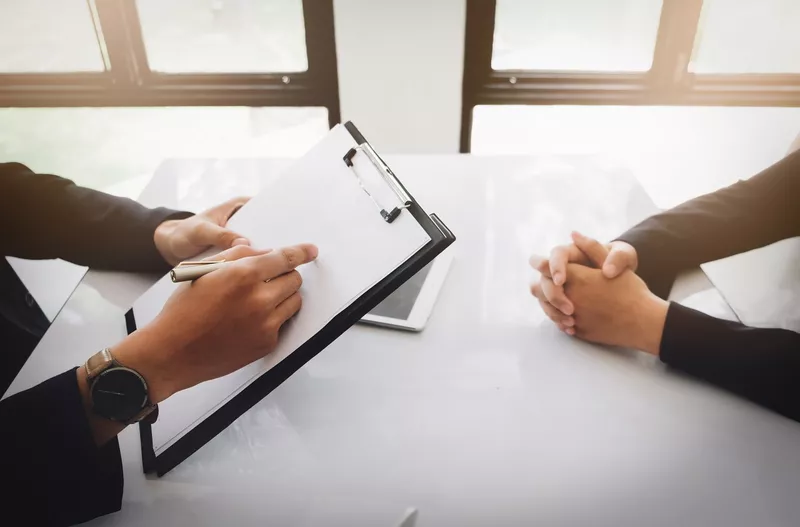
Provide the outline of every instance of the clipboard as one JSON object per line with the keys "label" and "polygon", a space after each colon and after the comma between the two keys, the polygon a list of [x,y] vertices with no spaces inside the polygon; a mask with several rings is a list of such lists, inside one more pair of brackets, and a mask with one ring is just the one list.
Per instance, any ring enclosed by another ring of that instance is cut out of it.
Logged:
{"label": "clipboard", "polygon": [[[410,215],[427,234],[429,241],[400,265],[381,279],[338,313],[320,330],[281,360],[211,412],[157,455],[154,445],[152,424],[139,422],[143,468],[144,472],[162,476],[178,465],[212,439],[281,384],[342,334],[399,287],[423,268],[455,241],[455,236],[435,214],[427,214],[410,194],[393,172],[352,123],[348,122],[343,125],[356,145],[341,153],[341,160],[363,191],[363,199],[371,201],[376,214],[380,214],[384,222],[391,225],[402,215]],[[370,166],[385,184],[385,188],[376,189],[374,176],[371,185],[366,184],[363,169]],[[125,315],[128,335],[138,329],[133,306]],[[354,161],[359,155],[368,160],[368,164],[362,159],[357,170]]]}

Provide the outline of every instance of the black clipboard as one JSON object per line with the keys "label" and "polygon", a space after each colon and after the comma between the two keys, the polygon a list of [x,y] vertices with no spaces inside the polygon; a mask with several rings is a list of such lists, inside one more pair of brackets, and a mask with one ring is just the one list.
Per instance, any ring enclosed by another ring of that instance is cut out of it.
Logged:
{"label": "black clipboard", "polygon": [[[342,161],[352,168],[352,158],[356,155],[366,155],[398,197],[398,206],[388,208],[377,202],[365,187],[364,190],[375,203],[385,221],[391,223],[399,214],[410,213],[431,238],[429,242],[403,264],[370,289],[336,316],[322,329],[293,352],[192,428],[160,454],[156,455],[153,445],[151,424],[139,422],[143,468],[144,472],[163,476],[203,446],[261,400],[335,340],[399,287],[427,265],[456,240],[455,236],[435,214],[428,215],[412,197],[390,169],[351,122],[346,122],[344,126],[359,146],[343,153]],[[128,335],[137,329],[132,307],[125,315]]]}

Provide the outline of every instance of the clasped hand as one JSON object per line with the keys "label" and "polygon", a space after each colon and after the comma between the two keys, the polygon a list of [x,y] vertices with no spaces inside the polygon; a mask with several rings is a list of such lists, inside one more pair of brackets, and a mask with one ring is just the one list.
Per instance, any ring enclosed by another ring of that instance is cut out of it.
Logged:
{"label": "clasped hand", "polygon": [[573,244],[556,247],[548,257],[533,255],[530,260],[531,266],[540,273],[540,278],[531,285],[531,293],[535,296],[546,315],[565,333],[591,342],[638,349],[658,356],[668,303],[651,293],[644,282],[635,273],[638,266],[638,258],[635,248],[620,240],[605,245],[578,233],[572,233]]}

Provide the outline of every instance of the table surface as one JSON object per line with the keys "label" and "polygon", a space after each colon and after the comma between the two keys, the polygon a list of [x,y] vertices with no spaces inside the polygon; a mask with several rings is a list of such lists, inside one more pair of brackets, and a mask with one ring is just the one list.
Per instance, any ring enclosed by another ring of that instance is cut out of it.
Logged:
{"label": "table surface", "polygon": [[[96,524],[147,525],[396,525],[410,506],[419,509],[418,526],[471,525],[729,525],[796,525],[800,512],[797,490],[800,486],[800,425],[671,371],[654,358],[633,351],[605,349],[561,335],[544,317],[529,294],[528,256],[564,242],[573,228],[602,239],[614,236],[654,210],[651,202],[633,176],[610,163],[590,158],[431,156],[394,156],[386,159],[426,210],[437,213],[458,236],[453,264],[427,328],[420,335],[357,325],[204,447],[162,479],[142,475],[138,431],[131,426],[120,435],[126,483],[122,512],[96,520]],[[89,271],[11,387],[11,394],[84,361],[91,353],[125,337],[124,310],[156,279],[151,276]],[[257,192],[289,162],[271,160],[172,160],[163,164],[142,196],[143,203],[198,210],[232,196]],[[724,314],[725,307],[717,297],[708,309]]]}

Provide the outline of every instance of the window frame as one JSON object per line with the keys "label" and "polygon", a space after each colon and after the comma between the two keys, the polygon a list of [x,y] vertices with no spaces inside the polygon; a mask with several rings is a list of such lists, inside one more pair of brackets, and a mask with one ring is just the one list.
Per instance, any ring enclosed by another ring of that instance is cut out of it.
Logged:
{"label": "window frame", "polygon": [[467,154],[470,150],[473,109],[479,105],[644,105],[800,107],[800,74],[696,74],[688,71],[704,0],[663,0],[652,67],[648,72],[608,72],[537,70],[493,70],[491,65],[495,22],[496,0],[467,0],[460,151]]}
{"label": "window frame", "polygon": [[329,127],[340,122],[340,111],[333,13],[333,0],[302,0],[308,68],[303,72],[177,74],[153,72],[149,67],[135,0],[94,0],[98,45],[104,41],[106,72],[0,74],[0,107],[152,107],[175,106],[325,107],[328,112]]}

